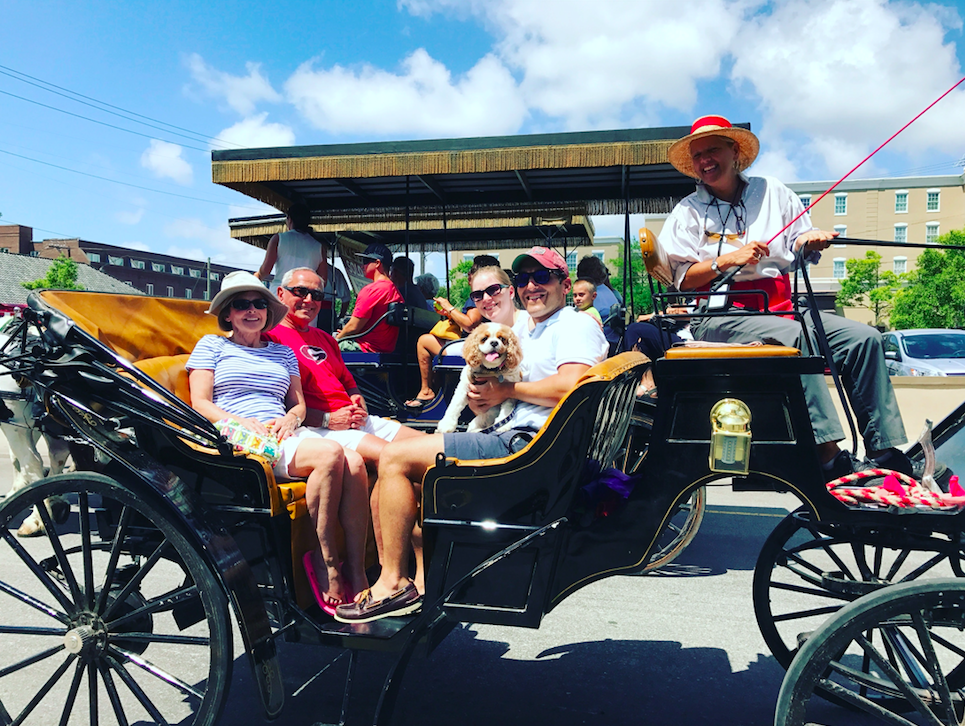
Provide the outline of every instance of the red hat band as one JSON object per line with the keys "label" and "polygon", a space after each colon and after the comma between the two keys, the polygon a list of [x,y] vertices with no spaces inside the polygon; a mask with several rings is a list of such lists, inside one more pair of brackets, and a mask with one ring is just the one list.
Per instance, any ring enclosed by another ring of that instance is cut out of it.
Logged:
{"label": "red hat band", "polygon": [[725,128],[733,128],[731,123],[726,117],[711,115],[698,118],[693,124],[691,130],[691,135],[697,133],[706,127]]}

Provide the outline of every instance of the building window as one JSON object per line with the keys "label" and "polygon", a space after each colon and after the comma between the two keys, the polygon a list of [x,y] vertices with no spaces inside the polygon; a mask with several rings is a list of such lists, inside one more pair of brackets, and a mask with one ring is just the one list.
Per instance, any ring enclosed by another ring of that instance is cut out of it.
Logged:
{"label": "building window", "polygon": [[146,293],[149,295],[153,296],[154,294],[154,284],[152,283],[147,283],[146,286]]}
{"label": "building window", "polygon": [[473,254],[465,254],[464,252],[463,257],[463,261],[465,261],[469,260],[469,261],[473,260],[475,255]]}
{"label": "building window", "polygon": [[90,263],[98,263],[101,261],[101,257],[99,253],[94,253],[90,252],[92,253],[87,253]]}
{"label": "building window", "polygon": [[184,294],[185,299],[191,299],[192,297],[192,291],[190,288],[186,288]]}
{"label": "building window", "polygon": [[834,210],[834,215],[843,215],[847,214],[847,193],[835,193]]}
{"label": "building window", "polygon": [[804,195],[799,195],[800,200],[802,204],[805,208],[810,206],[812,197],[809,193]]}
{"label": "building window", "polygon": [[214,272],[210,272],[209,275],[209,279],[213,281],[219,281],[220,279],[220,273]]}
{"label": "building window", "polygon": [[172,286],[167,286],[166,291],[167,289],[167,297],[174,297],[174,287]]}
{"label": "building window", "polygon": [[124,257],[118,257],[112,256],[108,255],[108,261],[110,265],[119,266],[124,266]]}
{"label": "building window", "polygon": [[189,274],[192,278],[196,278],[200,279],[201,275],[201,270],[192,268],[189,268]]}
{"label": "building window", "polygon": [[180,266],[171,265],[171,270],[172,274],[179,275],[183,275],[184,273],[184,268]]}
{"label": "building window", "polygon": [[846,271],[845,258],[835,258],[833,261],[833,274],[832,272],[833,279],[838,280],[846,278]]}
{"label": "building window", "polygon": [[895,191],[895,213],[908,213],[908,190]]}
{"label": "building window", "polygon": [[571,270],[575,270],[577,265],[577,252],[575,249],[568,252],[566,256],[566,261],[567,265]]}
{"label": "building window", "polygon": [[907,242],[907,224],[896,224],[894,227],[894,242]]}
{"label": "building window", "polygon": [[138,269],[142,270],[146,267],[144,261],[140,260],[135,260],[131,259],[131,267],[134,269]]}
{"label": "building window", "polygon": [[847,225],[834,225],[834,231],[838,233],[842,237],[847,237]]}
{"label": "building window", "polygon": [[592,257],[593,256],[600,260],[601,262],[604,261],[604,251],[596,250],[595,249],[592,253]]}
{"label": "building window", "polygon": [[203,299],[207,302],[210,298],[210,294],[208,290],[203,291]]}
{"label": "building window", "polygon": [[932,223],[927,223],[926,226],[925,243],[935,243],[940,233],[939,231],[940,227],[939,223],[936,222]]}
{"label": "building window", "polygon": [[165,272],[165,263],[152,262],[152,268],[153,272],[161,273]]}
{"label": "building window", "polygon": [[940,211],[940,190],[936,189],[931,189],[927,191],[926,211],[931,212],[936,212]]}
{"label": "building window", "polygon": [[39,252],[36,250],[32,250],[29,252],[29,256],[34,257],[39,257]]}
{"label": "building window", "polygon": [[896,256],[893,261],[893,270],[895,274],[903,274],[907,272],[907,257],[901,256]]}

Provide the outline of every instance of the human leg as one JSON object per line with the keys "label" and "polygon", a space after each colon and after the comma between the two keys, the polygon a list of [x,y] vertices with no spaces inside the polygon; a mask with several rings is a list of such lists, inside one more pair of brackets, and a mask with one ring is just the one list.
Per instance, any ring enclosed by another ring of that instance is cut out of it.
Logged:
{"label": "human leg", "polygon": [[339,514],[345,463],[343,449],[339,444],[318,437],[301,441],[288,467],[289,475],[306,478],[306,503],[314,524],[319,545],[319,551],[313,554],[312,559],[320,590],[329,601],[344,601],[344,590],[339,569],[339,555],[335,539],[334,525]]}
{"label": "human leg", "polygon": [[652,361],[664,356],[667,348],[674,344],[682,342],[681,338],[674,333],[660,330],[657,326],[648,322],[637,322],[628,326],[624,337],[625,350],[639,350]]}
{"label": "human leg", "polygon": [[432,388],[432,358],[441,351],[442,345],[439,339],[429,333],[421,335],[417,344],[417,357],[420,371],[421,387],[415,399],[405,403],[414,407],[420,406],[414,401],[430,401],[436,396]]}
{"label": "human leg", "polygon": [[352,593],[360,592],[368,586],[364,564],[368,519],[368,479],[365,464],[361,455],[353,450],[344,450],[344,465],[342,485],[342,494],[338,509],[338,517],[345,535],[345,553],[342,573],[347,579]]}

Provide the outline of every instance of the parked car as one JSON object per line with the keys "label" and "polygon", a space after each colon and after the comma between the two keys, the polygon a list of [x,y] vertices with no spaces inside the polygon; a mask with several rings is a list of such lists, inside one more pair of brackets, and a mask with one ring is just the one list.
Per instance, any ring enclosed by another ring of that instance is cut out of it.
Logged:
{"label": "parked car", "polygon": [[883,334],[884,348],[887,367],[890,375],[935,376],[965,375],[965,331],[954,329],[910,329],[890,332]]}

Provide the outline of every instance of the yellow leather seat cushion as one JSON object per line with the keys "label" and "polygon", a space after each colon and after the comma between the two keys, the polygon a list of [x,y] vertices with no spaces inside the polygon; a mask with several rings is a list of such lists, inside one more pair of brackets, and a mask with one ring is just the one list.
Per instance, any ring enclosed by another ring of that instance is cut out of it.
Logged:
{"label": "yellow leather seat cushion", "polygon": [[692,346],[684,345],[671,348],[667,350],[665,356],[667,360],[693,359],[748,358],[783,357],[800,357],[800,350],[795,348],[775,345],[732,345],[710,346]]}

